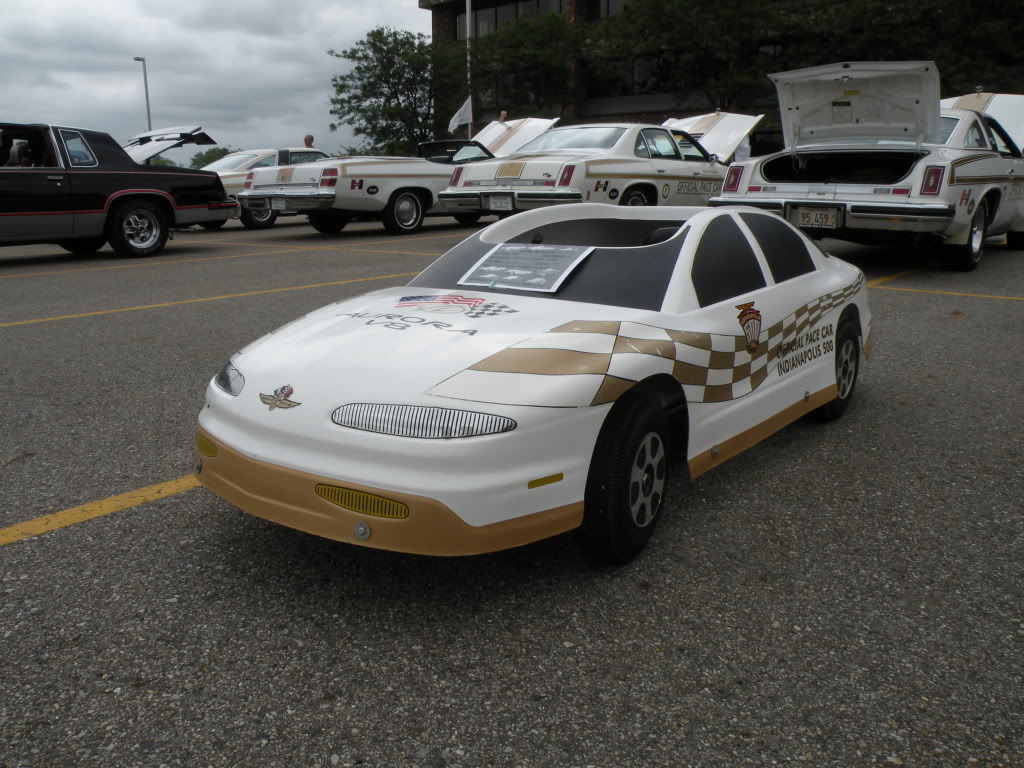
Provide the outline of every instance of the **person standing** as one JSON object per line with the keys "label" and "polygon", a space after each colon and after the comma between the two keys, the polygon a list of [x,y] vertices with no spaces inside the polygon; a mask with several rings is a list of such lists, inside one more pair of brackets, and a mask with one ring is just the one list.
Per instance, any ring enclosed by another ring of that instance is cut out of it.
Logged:
{"label": "person standing", "polygon": [[304,135],[304,144],[305,148],[313,148],[314,137],[310,134]]}

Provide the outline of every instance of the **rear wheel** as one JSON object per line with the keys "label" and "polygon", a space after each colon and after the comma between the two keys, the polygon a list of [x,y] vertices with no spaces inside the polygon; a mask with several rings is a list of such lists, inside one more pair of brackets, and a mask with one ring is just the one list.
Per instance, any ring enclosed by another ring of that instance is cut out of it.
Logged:
{"label": "rear wheel", "polygon": [[342,214],[330,211],[311,212],[308,216],[309,221],[315,230],[323,234],[336,234],[342,231],[348,222],[348,218]]}
{"label": "rear wheel", "polygon": [[647,195],[640,188],[631,188],[624,193],[620,201],[620,205],[625,206],[646,206],[650,205]]}
{"label": "rear wheel", "polygon": [[239,217],[242,224],[245,228],[254,230],[265,229],[272,227],[276,221],[278,215],[268,208],[264,209],[258,209],[254,210],[243,208],[240,212]]}
{"label": "rear wheel", "polygon": [[659,519],[668,482],[669,433],[665,413],[653,402],[646,398],[626,396],[612,409],[599,434],[588,476],[584,507],[584,518],[580,533],[584,548],[598,559],[610,563],[626,563],[645,548]]}
{"label": "rear wheel", "polygon": [[221,228],[226,224],[226,220],[221,220],[219,221],[202,222],[198,225],[203,229],[211,231],[219,230]]}
{"label": "rear wheel", "polygon": [[858,330],[855,321],[845,317],[840,323],[835,339],[834,360],[836,377],[837,397],[814,411],[814,415],[821,420],[826,421],[837,419],[845,412],[854,393],[859,370],[860,351]]}
{"label": "rear wheel", "polygon": [[944,255],[947,265],[952,269],[963,271],[974,271],[983,257],[987,226],[988,208],[986,201],[982,200],[978,204],[972,219],[967,244],[946,246]]}
{"label": "rear wheel", "polygon": [[85,238],[76,240],[66,241],[59,244],[64,250],[74,254],[91,254],[100,250],[106,243],[106,237],[97,237],[95,238]]}
{"label": "rear wheel", "polygon": [[457,222],[462,225],[469,226],[476,224],[482,216],[479,214],[457,214],[453,216]]}
{"label": "rear wheel", "polygon": [[387,231],[392,234],[410,234],[419,230],[422,226],[424,215],[424,207],[419,195],[414,192],[406,190],[394,193],[381,215],[382,220]]}
{"label": "rear wheel", "polygon": [[146,257],[156,255],[164,246],[168,237],[167,216],[159,205],[148,200],[141,199],[121,202],[114,209],[107,222],[107,240],[118,255],[125,257]]}

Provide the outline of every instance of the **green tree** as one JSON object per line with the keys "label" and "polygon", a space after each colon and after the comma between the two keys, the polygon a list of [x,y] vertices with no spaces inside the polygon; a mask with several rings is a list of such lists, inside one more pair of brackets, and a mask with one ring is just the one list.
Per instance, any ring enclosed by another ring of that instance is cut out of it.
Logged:
{"label": "green tree", "polygon": [[175,162],[162,156],[157,155],[147,160],[148,164],[155,166],[178,167]]}
{"label": "green tree", "polygon": [[381,26],[373,29],[352,47],[340,52],[329,50],[329,55],[349,62],[353,65],[350,72],[332,77],[334,92],[329,113],[338,120],[329,127],[334,131],[341,125],[349,125],[362,144],[348,151],[367,154],[415,154],[416,144],[433,138],[435,98],[439,108],[452,100],[452,93],[464,92],[464,76],[460,87],[454,68],[447,59],[455,54],[451,46],[432,45],[427,36]]}
{"label": "green tree", "polygon": [[189,167],[199,169],[229,154],[240,150],[229,146],[227,147],[213,147],[196,153],[192,156]]}

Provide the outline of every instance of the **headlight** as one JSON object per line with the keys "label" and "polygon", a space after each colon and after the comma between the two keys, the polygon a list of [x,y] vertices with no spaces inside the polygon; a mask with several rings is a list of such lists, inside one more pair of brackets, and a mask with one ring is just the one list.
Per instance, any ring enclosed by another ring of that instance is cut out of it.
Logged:
{"label": "headlight", "polygon": [[430,439],[440,439],[470,437],[507,432],[515,429],[517,425],[513,419],[489,414],[447,408],[381,404],[354,403],[341,406],[332,413],[332,421],[340,426],[390,435]]}
{"label": "headlight", "polygon": [[233,396],[239,395],[244,387],[245,381],[244,377],[238,369],[229,361],[228,361],[217,375],[214,380],[217,386],[225,392]]}

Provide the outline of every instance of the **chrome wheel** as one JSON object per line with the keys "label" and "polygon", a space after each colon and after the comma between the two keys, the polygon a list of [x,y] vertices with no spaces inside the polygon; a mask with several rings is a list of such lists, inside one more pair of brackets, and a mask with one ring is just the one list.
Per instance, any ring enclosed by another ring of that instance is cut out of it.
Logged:
{"label": "chrome wheel", "polygon": [[[979,262],[982,256],[986,229],[983,215],[976,215],[972,221],[971,230],[969,238],[969,245],[970,257],[975,263]],[[983,213],[979,208],[979,214]]]}
{"label": "chrome wheel", "polygon": [[249,211],[249,215],[253,221],[258,224],[264,224],[273,217],[275,216],[274,212],[268,207],[263,209],[252,209]]}
{"label": "chrome wheel", "polygon": [[409,193],[405,193],[397,198],[394,205],[394,216],[398,224],[403,228],[410,228],[417,225],[421,216],[421,203],[416,195]]}
{"label": "chrome wheel", "polygon": [[632,461],[629,488],[629,499],[631,515],[635,524],[642,528],[651,524],[659,509],[663,498],[666,479],[666,451],[661,438],[657,432],[649,432],[640,443]]}
{"label": "chrome wheel", "polygon": [[157,243],[161,235],[161,227],[160,222],[154,212],[142,208],[129,211],[122,221],[122,228],[125,239],[131,247],[140,250],[146,250]]}
{"label": "chrome wheel", "polygon": [[839,399],[846,399],[852,390],[856,379],[858,361],[857,356],[857,342],[852,338],[846,338],[836,356],[836,376],[838,395]]}

